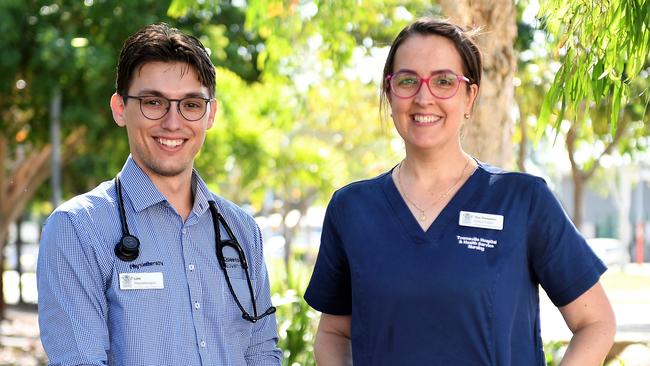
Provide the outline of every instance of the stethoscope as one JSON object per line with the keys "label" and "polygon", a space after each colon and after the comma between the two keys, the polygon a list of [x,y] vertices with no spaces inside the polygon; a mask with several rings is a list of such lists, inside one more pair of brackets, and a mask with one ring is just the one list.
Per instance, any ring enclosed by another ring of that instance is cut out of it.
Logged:
{"label": "stethoscope", "polygon": [[[242,318],[253,323],[277,311],[273,305],[260,315],[257,314],[257,308],[252,285],[249,273],[247,261],[243,250],[224,218],[218,211],[215,201],[208,201],[215,233],[215,237],[216,255],[220,266],[224,274],[229,290],[242,313]],[[238,254],[241,267],[245,272],[248,287],[253,309],[253,315],[251,315],[244,309],[233,288],[231,282],[227,269],[225,257],[222,250],[226,247],[232,247]],[[116,256],[120,259],[127,262],[135,260],[139,255],[140,242],[136,236],[130,234],[126,218],[123,202],[121,184],[119,176],[115,176],[115,181],[121,225],[123,234],[121,239],[116,245],[114,251]],[[220,224],[223,225],[230,239],[222,240],[220,234]]]}

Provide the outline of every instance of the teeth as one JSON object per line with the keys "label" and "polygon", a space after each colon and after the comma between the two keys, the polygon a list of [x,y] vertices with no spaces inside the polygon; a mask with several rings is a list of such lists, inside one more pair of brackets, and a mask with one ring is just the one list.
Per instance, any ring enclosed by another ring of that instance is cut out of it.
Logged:
{"label": "teeth", "polygon": [[439,119],[441,117],[429,115],[414,115],[413,119],[417,122],[422,123],[431,123]]}
{"label": "teeth", "polygon": [[168,147],[176,147],[182,144],[184,140],[180,139],[173,140],[169,139],[159,138],[157,140],[159,143]]}

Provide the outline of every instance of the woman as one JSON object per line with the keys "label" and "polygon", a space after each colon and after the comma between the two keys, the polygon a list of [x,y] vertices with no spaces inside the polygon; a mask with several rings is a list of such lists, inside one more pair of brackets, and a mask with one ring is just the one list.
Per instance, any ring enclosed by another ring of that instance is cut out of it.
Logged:
{"label": "woman", "polygon": [[481,83],[481,54],[468,32],[448,22],[422,18],[404,29],[394,40],[385,65],[381,104],[388,102],[395,127],[405,143],[406,158],[393,169],[373,179],[353,183],[335,192],[328,207],[317,262],[305,296],[308,303],[322,313],[314,350],[319,365],[368,365],[545,365],[539,318],[538,289],[540,284],[561,312],[573,335],[562,365],[600,365],[612,344],[616,325],[612,310],[598,278],[607,269],[590,250],[541,178],[501,170],[471,158],[460,146],[461,123],[469,118]]}

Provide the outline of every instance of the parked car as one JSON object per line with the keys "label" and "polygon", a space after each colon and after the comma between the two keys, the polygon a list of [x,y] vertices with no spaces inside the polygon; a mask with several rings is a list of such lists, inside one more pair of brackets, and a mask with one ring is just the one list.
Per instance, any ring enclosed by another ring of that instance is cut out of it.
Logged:
{"label": "parked car", "polygon": [[614,266],[612,265],[621,266],[630,262],[630,255],[627,246],[618,239],[616,238],[591,238],[586,240],[588,244],[599,258],[608,266]]}

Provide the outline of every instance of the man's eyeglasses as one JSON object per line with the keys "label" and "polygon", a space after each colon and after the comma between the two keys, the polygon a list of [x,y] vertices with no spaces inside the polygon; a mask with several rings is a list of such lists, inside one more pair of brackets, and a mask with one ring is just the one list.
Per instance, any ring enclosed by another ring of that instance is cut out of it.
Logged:
{"label": "man's eyeglasses", "polygon": [[439,70],[434,72],[427,78],[420,77],[417,73],[410,71],[400,71],[394,74],[389,74],[387,77],[391,91],[396,96],[403,99],[410,98],[416,95],[420,90],[423,83],[426,83],[428,89],[433,96],[440,99],[448,99],[453,97],[457,93],[460,83],[464,81],[469,84],[470,80],[466,76],[456,74],[450,70]]}
{"label": "man's eyeglasses", "polygon": [[139,100],[141,113],[148,119],[153,120],[158,120],[164,117],[170,110],[171,102],[177,102],[177,110],[187,121],[196,121],[202,118],[206,112],[211,99],[196,97],[188,97],[180,99],[170,99],[159,96],[132,96],[128,95],[123,98],[127,99],[129,98]]}

